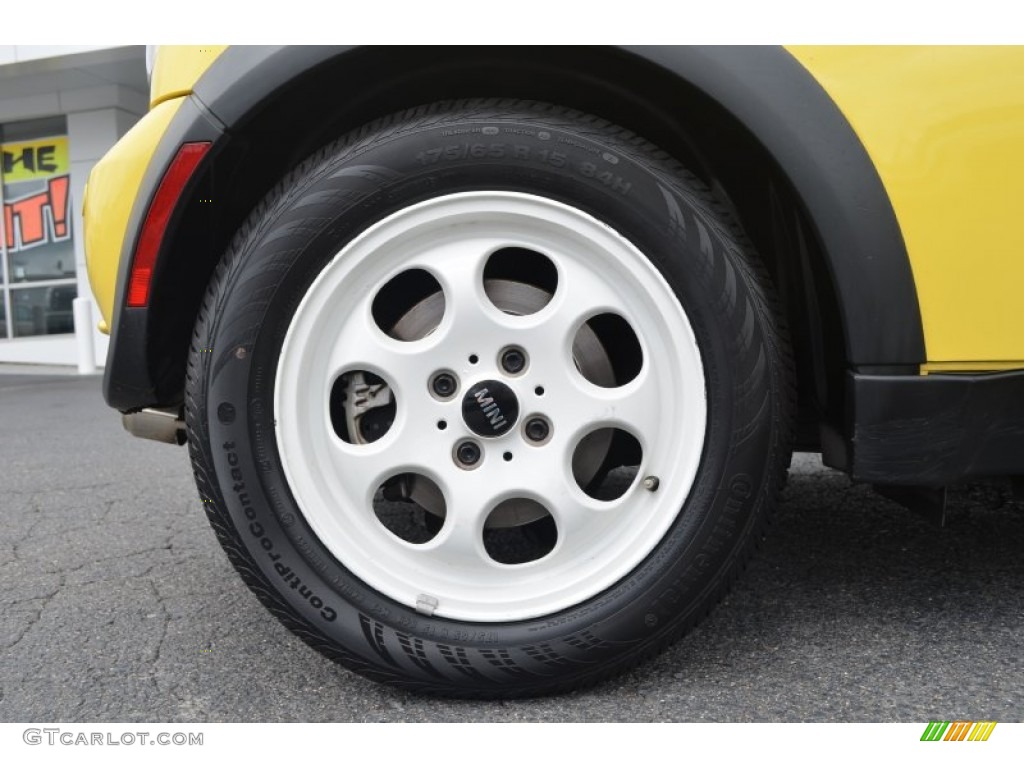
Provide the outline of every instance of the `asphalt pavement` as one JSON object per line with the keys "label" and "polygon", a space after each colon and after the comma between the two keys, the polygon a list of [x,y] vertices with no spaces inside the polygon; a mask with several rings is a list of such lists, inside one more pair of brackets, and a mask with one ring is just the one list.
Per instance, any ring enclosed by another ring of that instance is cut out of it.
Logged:
{"label": "asphalt pavement", "polygon": [[42,373],[0,376],[0,721],[835,721],[1024,720],[1024,507],[1000,484],[973,484],[952,490],[947,525],[941,529],[821,465],[816,456],[798,455],[769,537],[736,588],[702,625],[651,663],[598,687],[573,695],[513,702],[461,702],[418,697],[377,685],[328,662],[282,627],[244,586],[217,545],[193,485],[186,449],[130,438],[100,397],[100,379]]}

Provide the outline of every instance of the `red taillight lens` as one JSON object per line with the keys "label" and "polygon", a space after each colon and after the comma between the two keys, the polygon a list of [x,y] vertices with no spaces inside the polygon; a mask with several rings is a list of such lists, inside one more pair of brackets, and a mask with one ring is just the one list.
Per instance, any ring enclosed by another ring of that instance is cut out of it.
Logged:
{"label": "red taillight lens", "polygon": [[181,146],[164,175],[147,212],[134,254],[127,292],[127,307],[144,307],[148,304],[155,260],[170,217],[186,184],[196,168],[211,146],[211,142],[189,142]]}

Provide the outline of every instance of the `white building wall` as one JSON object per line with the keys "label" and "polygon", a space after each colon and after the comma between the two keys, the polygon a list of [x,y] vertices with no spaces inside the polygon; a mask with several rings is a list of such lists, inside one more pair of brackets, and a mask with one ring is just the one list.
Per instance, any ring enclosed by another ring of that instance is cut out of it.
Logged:
{"label": "white building wall", "polygon": [[[116,66],[123,69],[137,64],[140,83],[145,84],[144,51],[140,46],[134,61],[126,58],[124,49],[114,49],[113,62],[104,62],[102,46],[48,46],[47,51],[27,50],[25,46],[0,46],[0,124],[61,115],[66,116],[70,166],[70,190],[73,213],[72,224],[78,295],[93,300],[85,263],[82,210],[85,186],[92,167],[146,111],[148,97],[144,91],[116,83],[103,83],[103,76],[89,77],[90,70],[106,74],[104,67]],[[76,338],[73,334],[0,340],[0,362],[76,365],[78,361]],[[106,359],[108,337],[96,329],[100,313],[93,307],[93,320],[87,332],[93,336],[96,366],[102,367]],[[5,64],[34,61],[34,69],[26,73],[20,84],[18,76],[5,76]],[[78,66],[74,55],[88,50],[87,65],[94,70]],[[37,82],[44,90],[31,92]],[[49,58],[55,54],[51,48],[66,57]],[[5,97],[5,92],[18,94]],[[68,83],[79,87],[64,87]]]}
{"label": "white building wall", "polygon": [[111,46],[96,45],[0,45],[0,65],[46,59],[51,59],[95,51],[104,51]]}

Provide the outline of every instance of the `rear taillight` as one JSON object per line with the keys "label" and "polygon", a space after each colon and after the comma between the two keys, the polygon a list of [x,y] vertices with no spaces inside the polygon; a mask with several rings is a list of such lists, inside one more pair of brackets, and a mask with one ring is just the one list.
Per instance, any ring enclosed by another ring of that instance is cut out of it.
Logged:
{"label": "rear taillight", "polygon": [[182,192],[196,168],[211,146],[211,142],[189,142],[181,146],[164,175],[147,212],[134,254],[127,292],[127,307],[143,307],[148,304],[155,261],[171,215],[177,205]]}

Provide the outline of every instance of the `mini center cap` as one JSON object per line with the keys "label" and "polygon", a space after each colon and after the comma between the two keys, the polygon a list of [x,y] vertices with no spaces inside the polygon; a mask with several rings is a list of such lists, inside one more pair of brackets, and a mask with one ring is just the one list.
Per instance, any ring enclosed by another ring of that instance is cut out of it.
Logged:
{"label": "mini center cap", "polygon": [[473,432],[483,437],[497,437],[506,433],[515,425],[519,414],[519,406],[517,398],[511,388],[498,380],[484,380],[468,388],[462,402],[462,410],[464,421]]}

